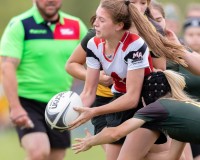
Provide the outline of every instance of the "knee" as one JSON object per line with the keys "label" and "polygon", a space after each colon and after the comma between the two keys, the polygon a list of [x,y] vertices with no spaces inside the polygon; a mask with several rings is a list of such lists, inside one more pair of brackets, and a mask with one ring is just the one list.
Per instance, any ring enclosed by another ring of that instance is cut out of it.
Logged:
{"label": "knee", "polygon": [[50,154],[50,150],[46,149],[42,149],[38,148],[36,149],[31,149],[28,151],[27,152],[27,159],[30,160],[47,160]]}

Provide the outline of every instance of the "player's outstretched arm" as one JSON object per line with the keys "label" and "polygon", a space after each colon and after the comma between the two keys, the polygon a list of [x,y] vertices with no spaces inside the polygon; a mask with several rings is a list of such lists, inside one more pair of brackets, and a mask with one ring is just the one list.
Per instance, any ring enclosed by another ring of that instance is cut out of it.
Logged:
{"label": "player's outstretched arm", "polygon": [[[188,66],[185,68],[187,69],[191,72],[196,75],[200,75],[200,67],[199,69],[198,65],[200,62],[200,54],[196,52],[193,51],[191,54],[190,51],[186,50],[184,50],[185,54],[183,54],[182,58],[184,59]],[[166,29],[166,37],[171,41],[177,44],[180,44],[181,46],[180,42],[174,32],[168,29]]]}
{"label": "player's outstretched arm", "polygon": [[107,144],[118,140],[141,126],[145,123],[145,121],[140,119],[135,118],[131,118],[120,125],[116,127],[104,128],[101,132],[94,136],[87,136],[84,138],[77,138],[74,140],[78,143],[72,145],[72,149],[77,153],[85,151],[89,149],[93,146],[94,146],[102,144]]}

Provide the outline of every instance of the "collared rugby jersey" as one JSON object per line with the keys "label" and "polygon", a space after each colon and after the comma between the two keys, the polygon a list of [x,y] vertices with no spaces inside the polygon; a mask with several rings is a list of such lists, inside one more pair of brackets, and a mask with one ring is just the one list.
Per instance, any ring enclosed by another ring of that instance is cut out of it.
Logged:
{"label": "collared rugby jersey", "polygon": [[150,73],[153,69],[151,58],[149,52],[147,45],[142,38],[135,34],[133,34],[129,32],[125,32],[125,33],[122,38],[117,47],[113,57],[112,58],[112,59],[107,58],[105,52],[105,40],[95,37],[91,39],[88,43],[87,48],[87,58],[86,62],[88,67],[95,69],[100,69],[101,65],[107,76],[108,75],[110,76],[114,79],[114,84],[112,88],[112,92],[115,93],[125,93],[126,91],[126,78],[128,70],[133,70],[138,69],[145,68],[145,75]]}
{"label": "collared rugby jersey", "polygon": [[71,55],[76,46],[80,43],[81,39],[86,35],[87,29],[84,23],[78,18],[65,13],[59,10],[59,21],[55,23],[50,22],[46,22],[40,14],[36,6],[33,6],[31,9],[12,19],[6,28],[1,40],[1,55],[16,58],[20,60],[20,63],[17,69],[18,95],[22,97],[39,101],[44,102],[48,102],[50,98],[59,92],[66,90],[70,90],[74,78],[65,71],[65,66],[66,62]]}
{"label": "collared rugby jersey", "polygon": [[[113,97],[113,95],[111,91],[111,87],[110,89],[111,86],[107,87],[103,85],[99,84],[98,83],[97,92],[96,90],[96,95],[104,97]],[[95,29],[89,29],[87,35],[82,39],[81,44],[81,45],[85,52],[87,52],[87,44],[90,39],[94,37],[96,33]]]}

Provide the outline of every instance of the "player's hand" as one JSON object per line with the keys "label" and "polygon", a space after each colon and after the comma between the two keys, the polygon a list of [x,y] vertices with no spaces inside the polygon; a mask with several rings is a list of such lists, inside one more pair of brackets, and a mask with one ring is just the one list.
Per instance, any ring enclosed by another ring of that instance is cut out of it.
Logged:
{"label": "player's hand", "polygon": [[33,128],[34,126],[33,122],[32,122],[28,116],[27,112],[21,107],[17,107],[19,108],[12,108],[10,112],[10,116],[12,123],[16,126],[21,127],[21,129],[28,128]]}
{"label": "player's hand", "polygon": [[100,71],[99,84],[103,85],[104,86],[108,87],[113,84],[113,80],[112,77],[106,75],[104,71]]}
{"label": "player's hand", "polygon": [[92,136],[90,132],[86,129],[85,131],[86,135],[86,137],[84,138],[76,138],[75,141],[78,142],[72,145],[72,150],[74,150],[76,155],[77,153],[85,151],[91,148],[92,147],[89,143],[89,140]]}
{"label": "player's hand", "polygon": [[79,117],[73,122],[70,124],[69,125],[68,131],[69,130],[70,130],[74,129],[90,120],[90,119],[94,117],[93,114],[93,110],[92,108],[84,107],[74,107],[74,110],[80,113]]}
{"label": "player's hand", "polygon": [[166,31],[166,38],[170,41],[179,45],[181,45],[181,44],[175,33],[171,30],[170,29],[166,29],[165,33]]}

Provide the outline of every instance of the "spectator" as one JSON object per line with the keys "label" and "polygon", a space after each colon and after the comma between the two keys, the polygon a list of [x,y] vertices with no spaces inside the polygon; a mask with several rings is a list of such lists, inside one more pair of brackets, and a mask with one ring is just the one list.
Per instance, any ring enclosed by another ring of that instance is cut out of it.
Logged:
{"label": "spectator", "polygon": [[166,28],[171,29],[175,34],[179,36],[180,34],[180,28],[181,30],[180,26],[181,28],[180,23],[180,15],[178,6],[174,5],[176,4],[170,3],[168,5],[167,3],[164,7],[165,14],[166,16],[165,21],[166,19]]}
{"label": "spectator", "polygon": [[67,60],[76,46],[85,35],[87,31],[86,27],[80,19],[65,13],[60,10],[62,4],[62,0],[34,0],[34,5],[31,9],[12,19],[5,30],[2,39],[1,44],[2,68],[3,84],[10,108],[10,115],[12,122],[16,125],[16,129],[20,139],[21,145],[24,149],[26,153],[26,159],[33,160],[45,160],[49,159],[54,160],[63,160],[67,149],[70,145],[70,132],[67,131],[63,132],[52,130],[45,124],[44,113],[46,105],[50,98],[59,92],[66,90],[70,90],[73,80],[73,78],[65,71],[64,67]]}
{"label": "spectator", "polygon": [[200,17],[200,3],[193,3],[189,5],[186,11],[186,18],[191,18],[194,17],[192,18],[199,17]]}

